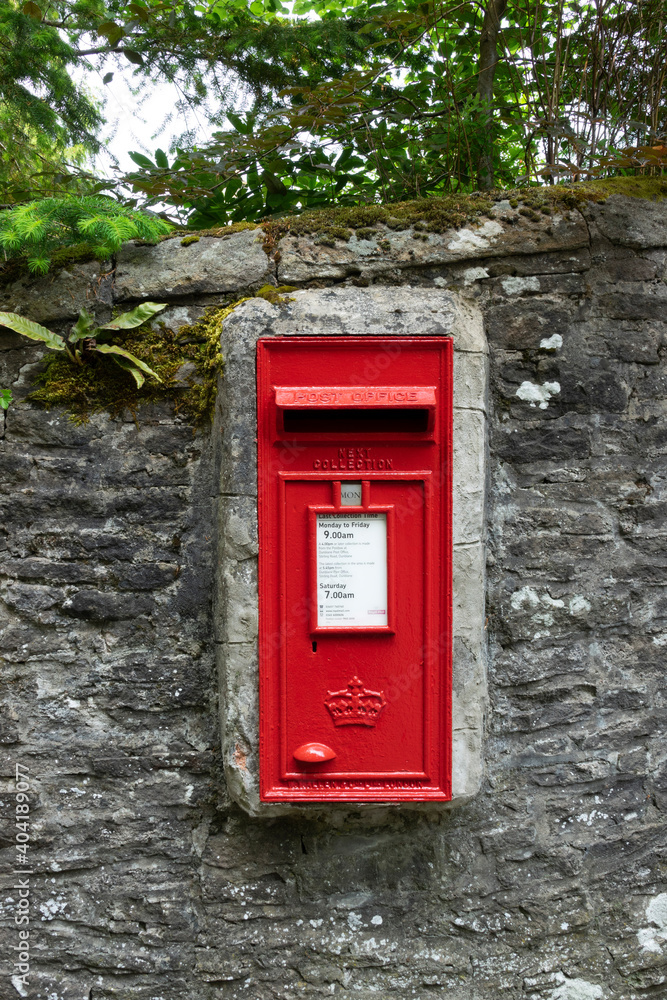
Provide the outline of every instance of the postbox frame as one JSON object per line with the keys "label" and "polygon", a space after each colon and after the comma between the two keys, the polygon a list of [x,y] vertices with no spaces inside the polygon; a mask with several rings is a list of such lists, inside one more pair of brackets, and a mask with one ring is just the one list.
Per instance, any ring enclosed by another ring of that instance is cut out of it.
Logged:
{"label": "postbox frame", "polygon": [[[285,431],[274,394],[269,419],[265,410],[273,388],[266,383],[262,352],[284,348],[297,350],[302,343],[312,349],[315,337],[270,337],[258,340],[258,444],[260,557],[259,562],[260,637],[260,791],[263,802],[369,801],[449,801],[451,793],[451,595],[452,355],[452,338],[432,337],[387,337],[392,348],[424,350],[438,348],[441,367],[437,408],[431,407],[428,427],[419,433],[395,431],[386,436],[375,432],[345,433],[345,440],[354,443],[365,438],[372,443],[434,440],[434,414],[439,423],[441,465],[440,526],[441,564],[448,568],[437,579],[427,538],[432,510],[433,468],[412,468],[402,471],[387,469],[273,469],[274,485],[266,481],[265,471],[275,445],[295,439],[294,433]],[[311,618],[304,626],[316,642],[320,636],[344,635],[393,634],[396,578],[392,505],[370,503],[367,496],[373,482],[420,483],[423,493],[424,574],[425,578],[424,636],[432,635],[430,616],[435,605],[439,620],[449,623],[450,637],[434,651],[425,651],[423,677],[424,705],[434,696],[438,704],[431,704],[423,721],[424,771],[329,771],[319,779],[289,767],[285,717],[287,673],[286,642],[279,651],[279,686],[275,682],[276,656],[267,648],[279,633],[280,600],[285,591],[286,553],[285,488],[290,481],[330,483],[334,492],[334,504],[309,504],[309,585],[312,593],[316,574],[312,526],[317,512],[348,514],[378,511],[387,512],[387,569],[388,627],[373,626],[321,627]],[[377,351],[384,337],[317,337],[325,350]],[[362,506],[340,506],[340,482],[362,482]],[[340,443],[340,433],[301,431],[299,438],[325,444]],[[268,498],[270,492],[279,502],[279,545],[275,547],[276,512]],[[278,741],[280,761],[276,761],[276,725],[281,732]],[[280,595],[270,593],[277,577],[280,581]],[[385,383],[370,387],[382,391]],[[421,406],[419,398],[411,407]]]}

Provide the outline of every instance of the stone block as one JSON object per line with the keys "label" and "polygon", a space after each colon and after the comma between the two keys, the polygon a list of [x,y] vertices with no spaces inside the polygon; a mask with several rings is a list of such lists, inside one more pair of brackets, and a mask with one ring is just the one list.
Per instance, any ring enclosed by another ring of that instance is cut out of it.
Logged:
{"label": "stone block", "polygon": [[[105,277],[111,270],[110,262],[91,261],[75,264],[42,277],[26,276],[0,288],[0,310],[16,312],[42,325],[76,319],[82,307],[94,313],[100,308],[108,310],[111,303],[110,292],[110,281]],[[22,338],[24,344],[32,343]]]}
{"label": "stone block", "polygon": [[667,212],[665,200],[652,201],[648,198],[635,198],[613,193],[603,204],[587,203],[586,208],[587,218],[594,222],[601,235],[614,244],[635,249],[662,247],[667,246]]}
{"label": "stone block", "polygon": [[371,240],[360,240],[354,235],[347,243],[339,239],[334,247],[323,246],[310,236],[288,236],[279,242],[280,259],[278,267],[279,283],[301,283],[321,279],[339,281],[349,277],[367,279],[402,270],[437,266],[471,260],[501,257],[512,254],[529,255],[580,249],[588,245],[589,237],[586,223],[579,212],[566,210],[537,224],[532,223],[510,207],[507,201],[507,206],[495,210],[493,219],[444,233],[416,234],[412,229],[396,232],[378,225],[378,235]]}
{"label": "stone block", "polygon": [[454,412],[453,433],[454,444],[453,463],[453,540],[455,545],[481,541],[484,531],[484,510],[486,486],[485,481],[486,457],[486,424],[484,414],[480,411],[456,408]]}
{"label": "stone block", "polygon": [[[259,298],[241,303],[224,324],[223,341],[238,395],[246,395],[249,388],[248,376],[241,373],[237,366],[243,363],[259,337],[272,335],[309,334],[347,336],[398,335],[411,336],[454,336],[456,350],[486,354],[487,349],[481,315],[474,303],[455,293],[437,289],[394,288],[378,286],[366,289],[349,287],[293,292],[284,306],[273,306]],[[253,405],[251,401],[246,403],[247,409]]]}
{"label": "stone block", "polygon": [[115,301],[122,302],[129,300],[148,299],[155,301],[196,294],[220,294],[255,287],[271,282],[273,274],[269,259],[262,247],[262,230],[246,230],[225,238],[203,237],[197,242],[183,248],[178,240],[166,240],[154,246],[139,245],[132,242],[124,245],[118,253],[114,291]]}
{"label": "stone block", "polygon": [[454,354],[454,395],[456,408],[466,408],[477,409],[481,412],[486,412],[487,405],[488,363],[486,357],[480,353],[465,352],[457,349]]}
{"label": "stone block", "polygon": [[257,604],[257,568],[255,560],[248,560],[238,563],[230,560],[224,573],[221,606],[224,610],[225,618],[225,639],[231,643],[244,643],[256,641],[258,617]]}
{"label": "stone block", "polygon": [[77,592],[63,602],[62,610],[68,615],[90,621],[102,621],[133,618],[137,615],[148,612],[152,606],[152,602],[149,598],[117,594],[91,589],[85,589]]}

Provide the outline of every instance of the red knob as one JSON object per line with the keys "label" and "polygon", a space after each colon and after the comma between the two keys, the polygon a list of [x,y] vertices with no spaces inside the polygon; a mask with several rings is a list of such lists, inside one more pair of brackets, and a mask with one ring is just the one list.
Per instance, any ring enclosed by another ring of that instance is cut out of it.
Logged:
{"label": "red knob", "polygon": [[314,742],[304,744],[300,746],[294,751],[293,755],[296,760],[306,763],[321,763],[336,759],[336,753],[329,747],[324,744]]}

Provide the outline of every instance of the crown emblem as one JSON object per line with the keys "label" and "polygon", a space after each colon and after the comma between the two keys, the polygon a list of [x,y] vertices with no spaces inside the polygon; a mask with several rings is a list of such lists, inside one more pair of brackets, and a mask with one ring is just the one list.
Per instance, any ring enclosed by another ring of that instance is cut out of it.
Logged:
{"label": "crown emblem", "polygon": [[362,725],[373,727],[387,703],[383,692],[372,691],[365,689],[362,681],[356,676],[347,684],[347,689],[334,692],[328,691],[324,703],[331,715],[334,725]]}

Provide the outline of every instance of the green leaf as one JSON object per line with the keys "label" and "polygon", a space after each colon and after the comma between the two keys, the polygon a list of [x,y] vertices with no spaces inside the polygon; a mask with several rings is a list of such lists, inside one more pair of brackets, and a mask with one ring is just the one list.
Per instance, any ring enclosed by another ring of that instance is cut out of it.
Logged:
{"label": "green leaf", "polygon": [[116,345],[97,344],[95,350],[101,353],[115,355],[128,360],[136,368],[154,377],[159,383],[163,380],[147,365],[131,353]]}
{"label": "green leaf", "polygon": [[137,388],[141,388],[145,381],[145,377],[141,371],[133,365],[133,363],[122,357],[118,356],[114,356],[113,359],[119,366],[130,373],[136,382]]}
{"label": "green leaf", "polygon": [[28,0],[22,7],[23,13],[36,20],[41,21],[43,17],[43,13],[40,7],[32,0]]}
{"label": "green leaf", "polygon": [[249,126],[238,116],[228,111],[227,110],[226,116],[236,130],[243,135],[250,134],[251,130]]}
{"label": "green leaf", "polygon": [[144,66],[144,60],[140,53],[135,50],[127,48],[123,48],[123,53],[130,62],[136,65],[140,66]]}
{"label": "green leaf", "polygon": [[149,158],[142,154],[137,152],[129,152],[130,158],[138,165],[146,169],[152,169],[156,166]]}
{"label": "green leaf", "polygon": [[14,313],[0,312],[0,324],[16,332],[33,340],[41,341],[54,350],[65,351],[65,341],[59,335],[24,317]]}
{"label": "green leaf", "polygon": [[0,407],[5,410],[7,410],[13,399],[13,395],[11,389],[0,389]]}
{"label": "green leaf", "polygon": [[83,308],[80,311],[79,316],[75,325],[70,332],[68,339],[70,343],[75,343],[82,339],[93,335],[93,331],[95,327],[95,318]]}
{"label": "green leaf", "polygon": [[105,85],[111,82],[114,76],[114,72],[107,72],[104,76],[102,81]]}
{"label": "green leaf", "polygon": [[157,166],[164,169],[168,169],[169,165],[167,156],[162,149],[157,149],[155,152],[155,162]]}
{"label": "green leaf", "polygon": [[127,8],[142,21],[147,22],[150,20],[150,14],[147,8],[142,4],[135,2],[130,2]]}
{"label": "green leaf", "polygon": [[166,303],[145,302],[128,312],[122,314],[103,326],[99,327],[100,330],[114,330],[133,329],[141,325],[166,308]]}
{"label": "green leaf", "polygon": [[97,31],[98,36],[106,37],[112,47],[116,46],[125,33],[122,27],[113,21],[109,20],[98,26]]}
{"label": "green leaf", "polygon": [[[134,238],[155,242],[163,234],[169,232],[170,226],[155,216],[130,209],[111,198],[98,196],[71,196],[59,198],[46,198],[18,205],[0,213],[0,242],[6,254],[5,259],[24,258],[32,272],[47,273],[53,252],[57,249],[84,244],[97,256],[107,255],[117,249],[123,241]],[[0,161],[0,183],[2,175],[2,165]],[[0,147],[2,130],[0,123]]]}

